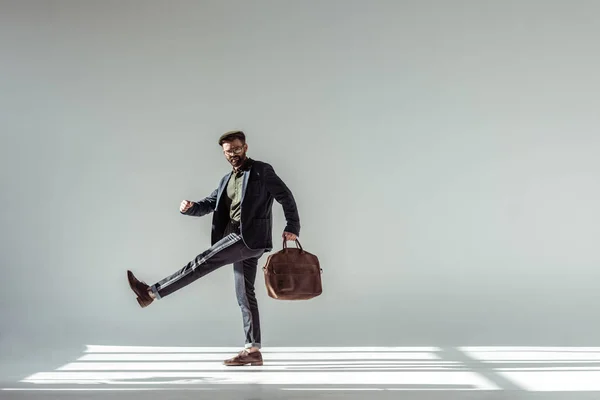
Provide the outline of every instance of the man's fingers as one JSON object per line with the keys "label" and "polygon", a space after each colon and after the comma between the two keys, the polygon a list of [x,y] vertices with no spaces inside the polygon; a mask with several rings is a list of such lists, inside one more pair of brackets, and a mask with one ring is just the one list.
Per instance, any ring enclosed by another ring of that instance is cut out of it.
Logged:
{"label": "man's fingers", "polygon": [[187,211],[192,206],[192,202],[191,202],[187,200],[183,200],[180,204],[180,211],[183,212]]}
{"label": "man's fingers", "polygon": [[292,233],[284,232],[282,236],[284,239],[288,240],[293,241],[297,239],[297,235],[296,235]]}

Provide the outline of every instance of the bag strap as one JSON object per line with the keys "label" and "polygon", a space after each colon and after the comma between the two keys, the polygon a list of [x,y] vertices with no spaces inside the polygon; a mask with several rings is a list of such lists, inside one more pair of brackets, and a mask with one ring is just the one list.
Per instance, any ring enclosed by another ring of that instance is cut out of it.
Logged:
{"label": "bag strap", "polygon": [[[300,248],[301,252],[305,252],[304,251],[298,239],[296,239],[295,242],[298,248]],[[286,249],[288,248],[287,243],[287,241],[284,237],[283,242],[283,248]]]}

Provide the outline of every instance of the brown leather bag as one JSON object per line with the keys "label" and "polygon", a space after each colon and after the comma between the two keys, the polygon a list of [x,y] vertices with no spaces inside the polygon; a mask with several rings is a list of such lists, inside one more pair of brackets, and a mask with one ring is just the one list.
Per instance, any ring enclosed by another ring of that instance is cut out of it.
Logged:
{"label": "brown leather bag", "polygon": [[282,300],[306,300],[318,296],[322,293],[322,285],[321,276],[322,270],[317,256],[308,252],[302,248],[300,242],[296,239],[297,248],[288,248],[286,239],[283,240],[283,249],[268,256],[265,267],[263,267],[268,295],[272,298]]}

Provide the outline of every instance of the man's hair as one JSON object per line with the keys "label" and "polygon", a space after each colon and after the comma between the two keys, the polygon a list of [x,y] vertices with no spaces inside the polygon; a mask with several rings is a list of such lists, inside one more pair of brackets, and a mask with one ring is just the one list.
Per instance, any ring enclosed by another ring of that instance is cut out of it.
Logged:
{"label": "man's hair", "polygon": [[245,144],[245,135],[243,131],[236,130],[234,131],[230,131],[225,133],[220,137],[218,143],[220,147],[225,142],[229,142],[238,139],[244,144]]}

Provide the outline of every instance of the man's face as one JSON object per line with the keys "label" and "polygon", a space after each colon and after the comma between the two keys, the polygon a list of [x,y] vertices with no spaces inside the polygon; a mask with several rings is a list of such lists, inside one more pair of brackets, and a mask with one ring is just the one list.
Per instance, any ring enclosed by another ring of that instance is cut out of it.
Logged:
{"label": "man's face", "polygon": [[242,143],[238,138],[233,141],[229,142],[224,142],[222,145],[225,156],[228,161],[234,168],[238,168],[242,164],[246,157],[247,145]]}

